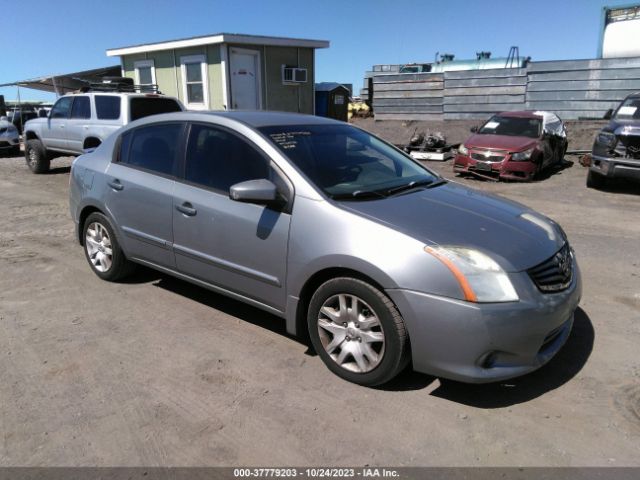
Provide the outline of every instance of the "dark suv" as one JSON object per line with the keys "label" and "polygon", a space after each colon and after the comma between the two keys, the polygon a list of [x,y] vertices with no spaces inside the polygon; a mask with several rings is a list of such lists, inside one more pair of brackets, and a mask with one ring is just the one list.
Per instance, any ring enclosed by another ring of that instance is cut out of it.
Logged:
{"label": "dark suv", "polygon": [[608,181],[619,178],[628,178],[640,181],[640,92],[628,96],[615,111],[611,110],[604,117],[610,120],[609,124],[597,134],[592,151],[592,162],[587,179],[587,186],[591,188],[600,188],[605,186]]}

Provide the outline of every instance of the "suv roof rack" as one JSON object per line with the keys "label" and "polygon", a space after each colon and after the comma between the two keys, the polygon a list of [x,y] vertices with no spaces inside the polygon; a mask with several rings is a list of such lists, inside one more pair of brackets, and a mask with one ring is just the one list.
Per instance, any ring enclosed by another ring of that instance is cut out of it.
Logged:
{"label": "suv roof rack", "polygon": [[150,84],[140,85],[134,84],[133,78],[125,77],[103,77],[101,82],[91,82],[86,80],[82,80],[88,84],[80,89],[80,92],[85,93],[94,91],[105,92],[132,93],[146,93],[161,94],[157,84]]}

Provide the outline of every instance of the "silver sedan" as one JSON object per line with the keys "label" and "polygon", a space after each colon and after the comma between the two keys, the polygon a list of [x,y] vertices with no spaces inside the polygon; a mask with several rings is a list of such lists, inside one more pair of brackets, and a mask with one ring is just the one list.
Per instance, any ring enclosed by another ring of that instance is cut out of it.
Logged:
{"label": "silver sedan", "polygon": [[329,369],[348,381],[370,386],[388,382],[409,364],[416,371],[468,382],[489,382],[517,376],[537,369],[555,355],[568,338],[581,294],[580,271],[564,231],[554,221],[524,206],[447,181],[377,137],[345,123],[306,115],[263,112],[180,113],[143,118],[119,130],[94,151],[76,158],[71,173],[70,208],[89,266],[100,278],[113,282],[127,275],[135,264],[142,264],[260,308],[283,318],[290,334],[308,334],[316,351]]}

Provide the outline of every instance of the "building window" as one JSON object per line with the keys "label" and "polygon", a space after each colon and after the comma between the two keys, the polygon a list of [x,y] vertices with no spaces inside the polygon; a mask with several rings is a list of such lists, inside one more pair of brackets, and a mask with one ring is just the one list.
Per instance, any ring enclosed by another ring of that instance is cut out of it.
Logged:
{"label": "building window", "polygon": [[199,110],[208,108],[207,78],[206,71],[206,63],[204,55],[194,55],[192,56],[181,57],[181,65],[184,97],[187,109]]}
{"label": "building window", "polygon": [[143,86],[147,86],[156,85],[156,80],[154,62],[153,60],[134,61],[135,76],[136,84]]}

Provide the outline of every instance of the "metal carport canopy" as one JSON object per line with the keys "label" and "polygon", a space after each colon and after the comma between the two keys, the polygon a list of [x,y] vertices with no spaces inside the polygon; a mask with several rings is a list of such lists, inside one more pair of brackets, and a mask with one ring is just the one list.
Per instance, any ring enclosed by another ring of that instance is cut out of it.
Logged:
{"label": "metal carport canopy", "polygon": [[59,96],[69,92],[77,90],[87,85],[87,82],[101,82],[101,78],[107,76],[121,76],[121,65],[111,66],[71,73],[56,75],[51,75],[30,79],[1,84],[0,87],[16,86],[55,93]]}

